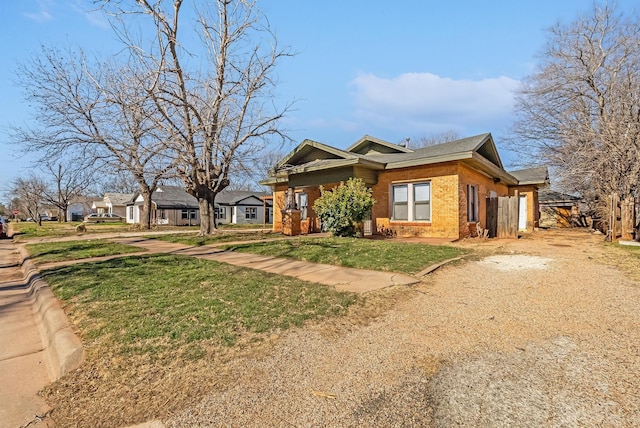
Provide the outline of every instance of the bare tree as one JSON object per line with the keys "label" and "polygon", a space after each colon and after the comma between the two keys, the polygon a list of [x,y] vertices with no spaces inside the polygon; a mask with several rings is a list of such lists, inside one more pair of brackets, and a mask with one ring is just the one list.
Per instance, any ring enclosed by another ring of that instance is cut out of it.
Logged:
{"label": "bare tree", "polygon": [[127,194],[128,193],[134,193],[139,189],[139,185],[130,179],[128,175],[121,171],[117,171],[100,177],[96,181],[96,188],[98,189],[97,193],[102,194],[110,192]]}
{"label": "bare tree", "polygon": [[553,166],[557,178],[564,188],[603,201],[604,196],[614,192],[624,196],[640,194],[640,23],[637,17],[625,18],[608,5],[603,7],[595,6],[591,12],[568,25],[557,25],[550,29],[550,37],[542,55],[536,72],[527,78],[517,94],[516,103],[517,120],[514,124],[510,147],[539,162]]}
{"label": "bare tree", "polygon": [[448,130],[442,132],[420,137],[417,143],[417,148],[431,146],[457,140],[461,138],[456,130]]}
{"label": "bare tree", "polygon": [[17,178],[13,183],[12,193],[17,200],[20,211],[24,212],[41,226],[42,223],[40,215],[40,211],[45,199],[45,194],[46,184],[41,178],[31,174],[30,176],[22,178]]}
{"label": "bare tree", "polygon": [[18,71],[18,81],[23,87],[29,100],[37,107],[37,127],[15,127],[12,134],[15,141],[22,143],[27,150],[38,152],[45,158],[57,158],[68,152],[92,162],[94,167],[116,172],[124,172],[137,183],[140,191],[145,197],[144,214],[141,218],[143,227],[148,228],[150,224],[151,206],[151,195],[162,178],[167,177],[173,166],[166,156],[166,134],[157,128],[154,117],[156,113],[154,100],[148,96],[148,89],[145,85],[153,84],[153,77],[146,72],[116,58],[91,62],[82,51],[62,50],[42,46],[41,54],[32,58],[30,62],[21,66]]}
{"label": "bare tree", "polygon": [[[235,169],[273,139],[287,140],[278,123],[292,105],[275,106],[272,91],[275,87],[274,68],[281,59],[290,55],[289,51],[278,47],[277,40],[253,0],[220,0],[205,2],[193,1],[193,11],[184,11],[182,0],[162,1],[137,0],[103,1],[103,8],[120,20],[119,34],[139,63],[149,70],[155,70],[154,86],[148,86],[149,94],[153,99],[159,114],[158,123],[169,136],[174,152],[178,175],[185,185],[187,191],[198,199],[201,217],[201,235],[209,234],[215,228],[213,210],[216,195],[228,186]],[[147,47],[128,31],[128,19],[143,17],[157,30]],[[191,28],[196,28],[199,45],[191,45],[195,35]],[[196,18],[193,26],[185,22],[191,15]]]}
{"label": "bare tree", "polygon": [[83,160],[72,159],[62,160],[45,161],[46,173],[53,181],[53,186],[49,185],[44,189],[44,198],[45,202],[57,207],[59,211],[58,216],[58,221],[67,221],[67,215],[69,206],[74,200],[85,193],[91,187],[93,180],[93,170],[89,165],[83,164]]}

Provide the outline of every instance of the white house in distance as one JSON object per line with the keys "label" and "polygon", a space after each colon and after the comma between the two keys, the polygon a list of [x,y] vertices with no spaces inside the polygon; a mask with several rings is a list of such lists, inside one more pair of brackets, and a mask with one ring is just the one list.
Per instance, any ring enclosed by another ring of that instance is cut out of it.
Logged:
{"label": "white house in distance", "polygon": [[[215,216],[218,224],[254,224],[259,225],[270,223],[272,218],[272,205],[269,193],[246,191],[223,191],[215,197]],[[196,198],[189,194],[182,187],[160,185],[152,195],[152,203],[151,222],[160,225],[200,225],[199,205]],[[144,203],[144,196],[136,192],[127,204],[126,211],[126,222],[132,224],[139,224]]]}
{"label": "white house in distance", "polygon": [[[152,203],[151,218],[151,222],[160,225],[200,225],[199,205],[196,198],[189,194],[182,187],[160,185],[151,195]],[[126,223],[136,224],[140,223],[141,215],[144,203],[144,196],[137,191],[127,204],[126,211]]]}
{"label": "white house in distance", "polygon": [[126,215],[126,206],[131,200],[134,194],[132,193],[105,193],[104,198],[104,203],[108,213],[116,214],[124,218]]}
{"label": "white house in distance", "polygon": [[95,198],[89,197],[77,197],[70,203],[67,209],[67,221],[82,221],[85,216],[91,213],[92,209],[93,199]]}
{"label": "white house in distance", "polygon": [[270,198],[272,194],[263,192],[243,191],[225,190],[216,196],[215,201],[215,213],[218,224],[267,224],[272,222],[272,202]]}

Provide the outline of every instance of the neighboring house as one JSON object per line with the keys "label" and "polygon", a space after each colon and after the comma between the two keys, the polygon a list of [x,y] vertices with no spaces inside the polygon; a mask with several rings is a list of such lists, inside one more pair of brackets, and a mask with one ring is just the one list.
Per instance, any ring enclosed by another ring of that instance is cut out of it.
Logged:
{"label": "neighboring house", "polygon": [[279,162],[270,177],[260,183],[273,187],[273,231],[283,231],[283,217],[288,228],[291,222],[286,209],[288,193],[293,192],[295,196],[295,208],[300,210],[300,233],[319,232],[322,228],[312,207],[320,194],[320,186],[329,189],[352,177],[360,178],[371,188],[375,202],[371,213],[372,231],[392,233],[402,236],[440,237],[454,239],[464,238],[475,231],[477,223],[486,228],[488,198],[520,195],[520,229],[531,231],[538,226],[538,188],[548,183],[547,168],[538,168],[510,173],[505,170],[491,135],[489,133],[418,149],[411,149],[368,136],[362,138],[345,151],[317,142],[306,140]]}
{"label": "neighboring house", "polygon": [[105,193],[103,200],[107,212],[112,214],[116,214],[124,218],[126,215],[126,208],[127,204],[133,199],[134,194],[130,193]]}
{"label": "neighboring house", "polygon": [[105,213],[107,212],[107,208],[106,203],[102,200],[96,200],[92,202],[91,208],[92,212],[98,213],[100,214]]}
{"label": "neighboring house", "polygon": [[269,193],[249,191],[242,191],[224,190],[215,197],[215,215],[218,224],[248,224],[264,224],[271,223],[272,219],[272,204]]}
{"label": "neighboring house", "polygon": [[79,197],[70,203],[67,210],[67,221],[82,221],[86,215],[90,214],[92,210],[93,198]]}
{"label": "neighboring house", "polygon": [[550,228],[561,227],[586,226],[586,221],[580,211],[580,206],[582,202],[580,197],[570,195],[548,189],[541,189],[539,192],[540,218],[540,227]]}
{"label": "neighboring house", "polygon": [[[158,225],[200,225],[199,205],[196,198],[186,192],[183,188],[175,186],[167,186],[161,185],[153,192],[151,197],[152,201],[151,222]],[[144,196],[137,191],[127,204],[126,211],[126,223],[140,223],[144,201]]]}

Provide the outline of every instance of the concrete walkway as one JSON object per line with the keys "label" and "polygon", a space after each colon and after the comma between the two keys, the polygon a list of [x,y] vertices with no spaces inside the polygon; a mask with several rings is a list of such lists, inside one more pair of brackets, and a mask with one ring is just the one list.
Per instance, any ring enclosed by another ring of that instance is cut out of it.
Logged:
{"label": "concrete walkway", "polygon": [[376,271],[321,264],[274,257],[229,251],[224,250],[219,246],[224,246],[251,242],[253,241],[230,242],[200,246],[192,246],[139,237],[113,239],[114,242],[135,246],[146,250],[151,253],[165,253],[186,255],[204,259],[217,261],[234,265],[297,278],[303,280],[333,286],[338,290],[360,293],[364,293],[396,285],[411,285],[421,281],[415,277],[393,272]]}
{"label": "concrete walkway", "polygon": [[46,422],[39,421],[49,410],[44,400],[38,396],[38,391],[51,382],[46,362],[45,346],[38,326],[33,308],[33,299],[30,278],[26,278],[21,268],[21,257],[17,247],[11,240],[3,239],[0,243],[0,427],[11,427],[36,426],[47,427]]}

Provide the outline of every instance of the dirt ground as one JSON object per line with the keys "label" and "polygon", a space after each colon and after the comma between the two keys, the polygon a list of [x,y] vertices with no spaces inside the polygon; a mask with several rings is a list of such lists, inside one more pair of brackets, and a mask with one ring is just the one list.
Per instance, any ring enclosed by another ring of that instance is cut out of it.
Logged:
{"label": "dirt ground", "polygon": [[[176,373],[156,379],[154,387],[167,410],[156,415],[167,427],[283,427],[352,427],[549,426],[640,426],[640,266],[629,266],[626,272],[615,266],[624,253],[603,243],[603,238],[581,230],[541,231],[518,240],[469,240],[455,245],[474,248],[478,255],[437,270],[415,286],[383,290],[369,295],[376,317],[368,319],[362,312],[350,320],[332,320],[276,335],[263,343],[261,349],[201,369],[203,384],[177,406],[171,406],[163,389],[181,388]],[[96,417],[94,426],[117,426],[103,408],[87,406]],[[208,388],[206,384],[217,370],[224,372],[224,381]],[[148,419],[154,412],[140,412]],[[153,395],[142,401],[153,403]]]}

